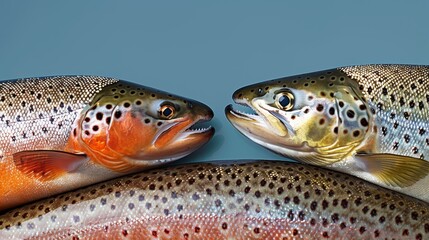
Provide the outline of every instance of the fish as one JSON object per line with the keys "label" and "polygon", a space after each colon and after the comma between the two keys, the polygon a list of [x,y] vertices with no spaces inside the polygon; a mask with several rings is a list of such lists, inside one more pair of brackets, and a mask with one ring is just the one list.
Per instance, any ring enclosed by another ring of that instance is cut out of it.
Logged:
{"label": "fish", "polygon": [[271,80],[254,84],[240,88],[233,93],[233,102],[253,109],[254,113],[237,110],[230,104],[224,109],[228,119],[237,130],[256,143],[274,152],[295,160],[314,165],[330,168],[359,177],[384,187],[410,195],[429,202],[429,126],[429,66],[396,64],[372,64],[343,67]]}
{"label": "fish", "polygon": [[169,165],[113,180],[50,198],[9,211],[0,216],[0,238],[5,239],[204,239],[369,239],[429,239],[429,204],[406,195],[383,188],[347,174],[309,165],[283,161],[242,160],[234,162],[224,161],[189,164],[174,166]]}
{"label": "fish", "polygon": [[197,128],[200,122],[206,122],[213,118],[213,111],[206,105],[197,101],[119,79],[99,76],[51,76],[53,77],[25,78],[0,82],[0,211],[32,201],[123,175],[170,162],[188,155],[209,141],[214,133],[214,129],[210,127]]}

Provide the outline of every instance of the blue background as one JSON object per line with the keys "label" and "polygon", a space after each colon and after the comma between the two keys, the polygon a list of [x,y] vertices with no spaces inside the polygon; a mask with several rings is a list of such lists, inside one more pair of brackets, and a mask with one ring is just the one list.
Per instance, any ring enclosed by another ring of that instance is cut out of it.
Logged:
{"label": "blue background", "polygon": [[213,124],[218,132],[213,140],[203,148],[181,161],[207,161],[217,159],[231,159],[254,158],[280,159],[282,158],[258,146],[237,132],[227,121],[223,113],[225,105],[232,102],[231,95],[234,90],[242,86],[264,80],[347,65],[375,63],[394,63],[429,64],[429,1],[265,1],[57,1],[2,1],[0,3],[0,79],[69,74],[81,74],[111,76],[161,89],[202,101],[211,106],[216,114]]}

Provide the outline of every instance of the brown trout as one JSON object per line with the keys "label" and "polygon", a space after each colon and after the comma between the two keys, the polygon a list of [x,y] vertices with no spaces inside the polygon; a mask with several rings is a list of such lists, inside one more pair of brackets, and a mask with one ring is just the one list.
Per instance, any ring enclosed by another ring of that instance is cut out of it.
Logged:
{"label": "brown trout", "polygon": [[0,210],[91,184],[174,160],[189,154],[207,142],[212,136],[214,132],[213,128],[201,129],[191,129],[196,122],[210,120],[213,116],[212,110],[202,103],[136,84],[112,78],[89,76],[58,76],[56,77],[33,78],[0,82]]}
{"label": "brown trout", "polygon": [[249,114],[234,110],[230,105],[225,110],[228,119],[239,131],[257,143],[273,151],[302,162],[330,168],[354,175],[388,188],[399,191],[429,202],[429,117],[429,67],[410,65],[365,65],[359,66],[345,67],[272,80],[244,87],[236,91],[232,96],[235,102],[252,108],[257,114]]}
{"label": "brown trout", "polygon": [[125,177],[64,194],[12,210],[0,216],[0,239],[205,239],[389,239],[429,239],[429,204],[413,198],[372,184],[353,176],[312,166],[288,162],[259,162],[219,163],[203,163],[163,168]]}

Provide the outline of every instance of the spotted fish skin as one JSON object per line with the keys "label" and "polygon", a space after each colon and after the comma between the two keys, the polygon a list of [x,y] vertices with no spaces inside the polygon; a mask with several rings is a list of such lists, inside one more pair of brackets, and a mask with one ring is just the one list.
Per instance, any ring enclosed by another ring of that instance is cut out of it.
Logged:
{"label": "spotted fish skin", "polygon": [[[213,134],[213,129],[186,130],[199,120],[209,120],[213,115],[211,109],[199,102],[147,87],[113,78],[93,76],[55,76],[50,77],[18,79],[0,82],[0,211],[21,204],[91,184],[174,160],[187,155],[207,142]],[[126,140],[128,144],[118,149],[117,142]],[[162,113],[170,113],[170,116],[163,116]]]}
{"label": "spotted fish skin", "polygon": [[370,107],[375,113],[375,124],[378,128],[376,146],[377,152],[396,154],[429,160],[429,66],[399,65],[366,65],[340,68],[344,73],[359,84],[359,88],[362,92]]}
{"label": "spotted fish skin", "polygon": [[0,238],[11,239],[72,239],[251,239],[424,239],[429,238],[429,204],[396,192],[382,188],[352,176],[321,168],[289,162],[258,162],[217,163],[202,163],[158,169],[109,181],[12,210],[0,216]]}
{"label": "spotted fish skin", "polygon": [[344,67],[277,79],[254,84],[238,89],[233,95],[233,99],[237,103],[251,107],[257,115],[238,112],[228,105],[225,111],[230,122],[242,133],[257,143],[273,151],[294,159],[315,165],[328,167],[360,177],[385,187],[405,193],[429,202],[429,191],[426,187],[429,182],[429,66],[407,65],[394,65],[368,65]]}
{"label": "spotted fish skin", "polygon": [[13,153],[27,150],[44,149],[46,145],[52,150],[63,150],[72,131],[72,125],[78,115],[82,110],[103,87],[119,82],[117,79],[102,77],[78,76],[60,76],[56,77],[32,78],[0,82],[0,151],[2,161]]}

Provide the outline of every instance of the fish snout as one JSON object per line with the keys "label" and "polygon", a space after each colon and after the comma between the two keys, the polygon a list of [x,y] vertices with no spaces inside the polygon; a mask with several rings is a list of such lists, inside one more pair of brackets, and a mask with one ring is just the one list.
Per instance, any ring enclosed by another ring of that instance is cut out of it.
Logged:
{"label": "fish snout", "polygon": [[187,102],[187,106],[192,113],[200,120],[207,121],[211,120],[214,116],[214,113],[212,109],[207,105],[201,102],[194,100],[188,100]]}
{"label": "fish snout", "polygon": [[264,85],[258,84],[253,84],[237,89],[232,95],[232,99],[237,103],[249,102],[253,99],[261,97],[268,93],[268,87]]}

